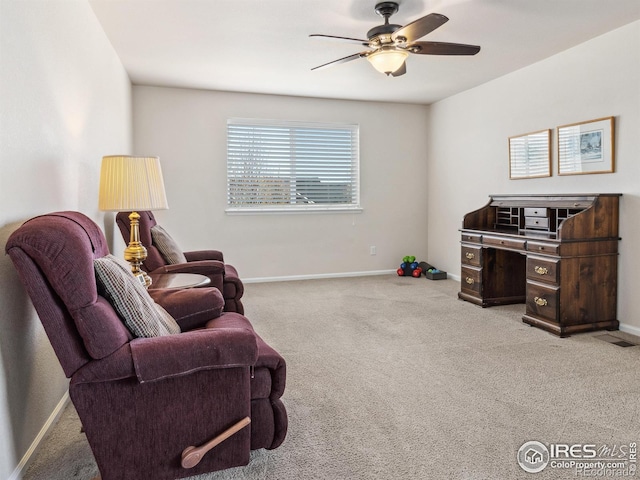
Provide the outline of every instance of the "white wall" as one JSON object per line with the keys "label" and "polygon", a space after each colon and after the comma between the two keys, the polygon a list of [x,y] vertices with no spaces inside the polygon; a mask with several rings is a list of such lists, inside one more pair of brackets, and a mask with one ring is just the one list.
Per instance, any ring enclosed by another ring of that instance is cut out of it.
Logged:
{"label": "white wall", "polygon": [[[102,224],[104,216],[96,210],[100,160],[104,154],[128,153],[131,148],[131,88],[129,79],[86,0],[47,1],[0,0],[0,153],[0,242],[3,251],[8,236],[25,220],[39,214],[66,209],[82,211]],[[2,253],[0,260],[0,434],[0,479],[19,475],[19,464],[66,391],[68,384],[28,297],[21,285],[9,257]]]}
{"label": "white wall", "polygon": [[[428,151],[429,165],[428,171],[429,257],[438,265],[455,274],[460,275],[459,231],[464,214],[486,204],[489,194],[508,193],[622,193],[620,224],[620,253],[618,287],[618,319],[635,333],[640,335],[640,305],[634,298],[640,288],[640,257],[636,252],[640,239],[640,168],[638,140],[640,129],[640,22],[635,22],[526,68],[432,105],[431,110]],[[557,176],[556,126],[598,118],[615,115],[616,143],[616,171],[612,174]],[[507,137],[548,128],[553,129],[553,177],[540,179],[508,180]]]}
{"label": "white wall", "polygon": [[[425,132],[427,128],[428,108],[424,106],[316,99],[139,86],[133,87],[134,145],[136,153],[160,156],[171,210],[156,212],[158,219],[184,249],[216,248],[224,252],[225,260],[238,268],[242,278],[257,278],[395,270],[404,255],[414,255],[423,260],[427,252],[425,207],[427,195],[424,185],[427,172]],[[361,213],[240,215],[226,215],[226,122],[229,117],[280,119],[306,121],[356,123],[360,125]],[[377,255],[370,256],[370,246],[377,246]]]}

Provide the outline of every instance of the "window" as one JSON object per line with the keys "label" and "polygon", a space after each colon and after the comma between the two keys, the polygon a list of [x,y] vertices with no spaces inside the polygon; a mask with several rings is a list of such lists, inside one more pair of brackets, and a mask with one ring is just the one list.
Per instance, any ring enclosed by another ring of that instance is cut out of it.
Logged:
{"label": "window", "polygon": [[357,125],[289,122],[266,120],[230,119],[227,123],[227,212],[256,211],[304,211],[359,210],[359,129]]}

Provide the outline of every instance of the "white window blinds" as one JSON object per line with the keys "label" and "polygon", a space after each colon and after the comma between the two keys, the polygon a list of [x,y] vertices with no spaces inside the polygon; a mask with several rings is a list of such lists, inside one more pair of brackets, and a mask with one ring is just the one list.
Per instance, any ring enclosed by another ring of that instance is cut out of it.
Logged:
{"label": "white window blinds", "polygon": [[358,125],[324,124],[242,119],[230,119],[227,123],[227,211],[258,210],[327,210],[359,208],[359,138]]}

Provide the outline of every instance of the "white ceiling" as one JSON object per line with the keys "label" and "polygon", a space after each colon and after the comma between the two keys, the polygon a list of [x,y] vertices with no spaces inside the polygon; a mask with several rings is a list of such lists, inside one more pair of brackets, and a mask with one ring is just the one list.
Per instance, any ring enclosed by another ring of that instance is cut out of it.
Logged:
{"label": "white ceiling", "polygon": [[640,0],[397,0],[401,7],[390,22],[404,25],[431,12],[448,16],[450,21],[421,40],[474,44],[483,47],[476,56],[451,56],[411,55],[407,61],[407,75],[387,78],[362,59],[315,71],[311,68],[367,49],[351,43],[310,38],[311,33],[366,38],[366,31],[384,21],[373,11],[377,0],[89,0],[91,5],[134,84],[168,86],[315,97],[429,104],[529,65],[640,18]]}

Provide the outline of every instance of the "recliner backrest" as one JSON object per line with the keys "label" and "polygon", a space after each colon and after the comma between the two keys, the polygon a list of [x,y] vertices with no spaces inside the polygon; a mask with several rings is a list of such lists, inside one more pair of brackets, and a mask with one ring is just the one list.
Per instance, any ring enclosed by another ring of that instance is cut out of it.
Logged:
{"label": "recliner backrest", "polygon": [[131,340],[132,336],[111,306],[97,291],[93,260],[109,253],[103,233],[93,221],[79,212],[56,212],[36,217],[26,222],[10,236],[6,248],[33,303],[67,377],[71,376],[80,367],[91,360],[105,357]]}

